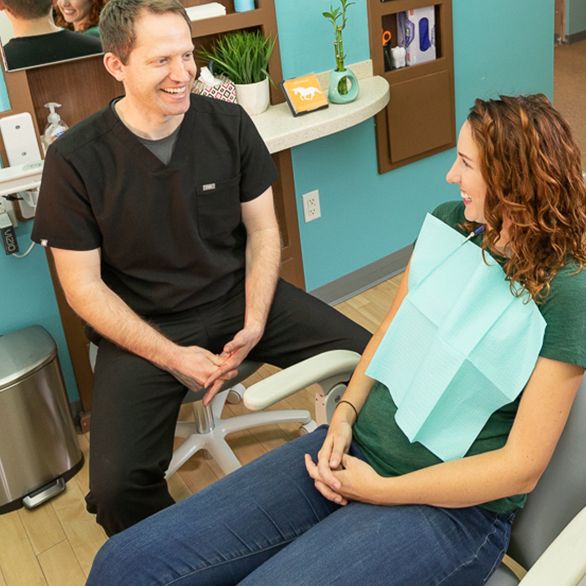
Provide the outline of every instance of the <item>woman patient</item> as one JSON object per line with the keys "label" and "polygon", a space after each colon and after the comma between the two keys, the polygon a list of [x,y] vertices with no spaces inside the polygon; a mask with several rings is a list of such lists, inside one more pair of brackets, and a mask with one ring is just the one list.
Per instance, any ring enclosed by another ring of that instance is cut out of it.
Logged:
{"label": "woman patient", "polygon": [[[586,365],[586,197],[578,150],[567,124],[543,95],[477,100],[459,134],[456,159],[446,178],[460,190],[460,200],[440,205],[424,225],[413,256],[388,315],[371,340],[329,425],[267,454],[202,491],[109,539],[97,556],[89,578],[89,585],[350,584],[442,585],[483,584],[506,552],[513,518],[545,470],[564,427]],[[426,361],[423,369],[404,364],[429,383],[429,394],[439,393],[437,402],[410,389],[398,400],[402,390],[375,380],[394,355],[392,337],[400,337],[394,348],[403,352],[402,336],[409,327],[421,329],[409,318],[434,296],[420,294],[430,282],[440,300],[430,311],[446,319],[454,312],[465,312],[451,334],[431,334],[430,352],[450,338],[471,340],[483,321],[486,332],[455,369],[452,379],[441,386],[447,367],[444,359]],[[526,377],[520,380],[516,369],[491,381],[474,371],[474,384],[464,384],[470,364],[487,364],[483,374],[511,362],[509,335],[519,339],[512,351]],[[459,270],[476,295],[450,291]],[[421,409],[406,413],[408,403],[428,406],[431,416],[416,424]],[[495,299],[507,306],[505,337],[497,344],[503,314]],[[482,422],[476,429],[468,423],[474,419]]]}

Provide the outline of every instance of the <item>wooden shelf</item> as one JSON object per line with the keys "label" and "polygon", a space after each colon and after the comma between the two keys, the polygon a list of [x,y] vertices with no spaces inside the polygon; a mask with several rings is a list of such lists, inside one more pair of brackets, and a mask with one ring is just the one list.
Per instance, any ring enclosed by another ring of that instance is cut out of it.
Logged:
{"label": "wooden shelf", "polygon": [[265,20],[264,15],[264,11],[260,9],[250,11],[237,13],[229,13],[225,15],[201,20],[192,21],[192,34],[193,38],[208,36],[239,30],[263,26]]}
{"label": "wooden shelf", "polygon": [[397,83],[437,73],[446,70],[449,66],[444,57],[440,57],[432,61],[391,70],[387,70],[379,73],[391,84]]}
{"label": "wooden shelf", "polygon": [[[256,29],[260,30],[264,35],[273,37],[276,41],[272,56],[269,62],[269,72],[276,85],[282,80],[282,69],[280,59],[280,49],[278,41],[278,33],[276,25],[276,17],[274,5],[272,0],[256,0],[257,9],[244,12],[229,12],[225,15],[192,22],[192,38],[200,40],[199,46],[205,46],[212,42],[217,35],[239,30]],[[284,101],[284,97],[275,85],[271,87],[271,103],[276,104]],[[228,2],[223,2],[224,6],[229,6]],[[196,52],[198,47],[196,42]]]}

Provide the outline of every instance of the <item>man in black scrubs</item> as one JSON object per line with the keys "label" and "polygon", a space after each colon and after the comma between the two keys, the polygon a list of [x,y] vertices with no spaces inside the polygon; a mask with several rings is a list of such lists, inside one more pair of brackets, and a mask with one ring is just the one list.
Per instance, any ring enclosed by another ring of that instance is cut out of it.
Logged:
{"label": "man in black scrubs", "polygon": [[0,0],[0,9],[4,11],[12,25],[14,36],[3,48],[7,70],[9,70],[40,65],[92,55],[101,53],[102,49],[99,39],[90,37],[57,27],[54,23],[52,13],[53,5],[51,0]]}
{"label": "man in black scrubs", "polygon": [[164,478],[171,456],[175,422],[186,387],[207,390],[204,401],[208,402],[246,357],[284,367],[326,350],[344,348],[362,352],[371,334],[326,305],[279,279],[280,245],[271,187],[276,175],[272,160],[252,121],[239,106],[190,94],[196,71],[189,19],[178,0],[109,0],[100,23],[106,69],[125,86],[125,95],[67,132],[48,150],[32,239],[51,248],[63,289],[72,308],[100,335],[93,396],[88,510],[97,514],[97,520],[110,536],[172,503]]}

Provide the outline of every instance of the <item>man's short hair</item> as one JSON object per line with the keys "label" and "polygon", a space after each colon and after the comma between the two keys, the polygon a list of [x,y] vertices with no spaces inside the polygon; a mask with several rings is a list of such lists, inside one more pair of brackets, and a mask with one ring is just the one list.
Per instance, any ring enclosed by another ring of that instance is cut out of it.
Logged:
{"label": "man's short hair", "polygon": [[46,17],[49,13],[52,7],[52,0],[3,0],[3,3],[8,10],[18,18],[25,20],[28,20]]}
{"label": "man's short hair", "polygon": [[101,12],[99,23],[101,41],[104,52],[110,52],[117,56],[125,65],[136,42],[135,23],[144,11],[156,14],[174,13],[184,18],[187,24],[191,30],[191,22],[182,4],[177,0],[109,0]]}

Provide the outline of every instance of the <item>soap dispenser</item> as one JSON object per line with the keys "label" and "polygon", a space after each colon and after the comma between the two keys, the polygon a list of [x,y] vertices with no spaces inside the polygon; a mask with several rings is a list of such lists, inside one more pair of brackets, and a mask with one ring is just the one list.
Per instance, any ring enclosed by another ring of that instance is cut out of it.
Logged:
{"label": "soap dispenser", "polygon": [[48,117],[48,121],[43,134],[42,141],[45,155],[46,154],[48,147],[64,133],[69,128],[63,121],[55,109],[61,107],[61,104],[54,102],[50,102],[44,105],[50,110]]}

